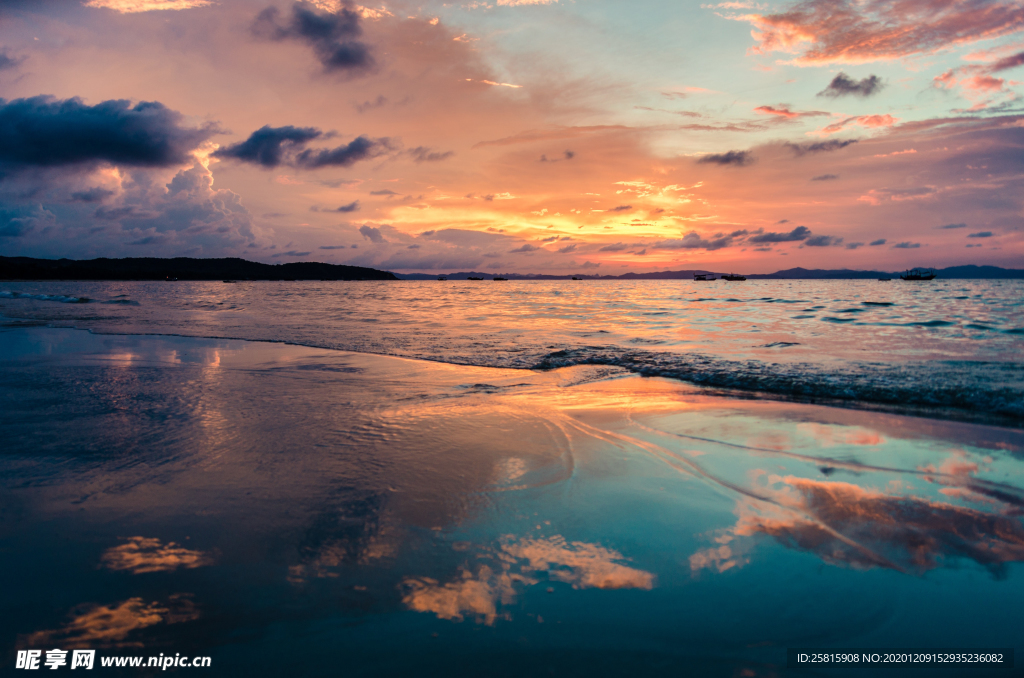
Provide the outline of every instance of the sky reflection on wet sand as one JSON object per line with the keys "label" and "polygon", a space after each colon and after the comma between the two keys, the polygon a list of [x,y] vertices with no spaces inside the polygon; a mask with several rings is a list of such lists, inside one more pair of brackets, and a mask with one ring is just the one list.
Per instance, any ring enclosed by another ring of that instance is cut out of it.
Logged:
{"label": "sky reflection on wet sand", "polygon": [[1018,430],[766,401],[724,399],[668,380],[643,378],[613,367],[577,367],[544,372],[469,367],[273,344],[166,337],[100,336],[73,330],[23,328],[1,330],[0,422],[10,443],[3,455],[0,544],[5,578],[23,583],[3,604],[0,628],[19,647],[144,647],[147,651],[211,655],[226,675],[263,674],[296,665],[305,673],[320,674],[343,654],[352,672],[438,674],[471,656],[501,676],[572,661],[577,673],[612,675],[629,659],[635,667],[702,667],[703,675],[782,675],[786,645],[1015,644],[1021,633],[1006,612],[1024,603],[1019,564],[1024,558],[1024,435]]}

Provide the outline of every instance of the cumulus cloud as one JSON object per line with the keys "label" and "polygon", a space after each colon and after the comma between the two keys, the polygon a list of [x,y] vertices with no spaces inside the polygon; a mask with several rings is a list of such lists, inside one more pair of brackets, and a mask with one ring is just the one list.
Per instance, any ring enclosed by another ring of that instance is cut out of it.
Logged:
{"label": "cumulus cloud", "polygon": [[330,166],[350,166],[359,161],[380,156],[394,150],[396,144],[386,137],[374,139],[361,135],[348,143],[331,149],[310,149],[305,147],[309,142],[327,136],[317,128],[286,126],[274,128],[267,125],[254,132],[244,141],[214,151],[214,157],[232,159],[269,168],[285,165],[303,169],[313,169]]}
{"label": "cumulus cloud", "polygon": [[291,39],[304,42],[312,47],[316,56],[326,71],[338,71],[356,73],[369,70],[375,65],[368,45],[358,40],[362,33],[359,11],[341,6],[337,12],[322,11],[309,2],[298,2],[293,5],[290,19],[282,24],[279,10],[275,7],[268,7],[258,15],[252,27],[253,33],[261,38],[278,41]]}
{"label": "cumulus cloud", "polygon": [[191,129],[182,125],[183,116],[158,102],[141,102],[133,106],[128,100],[108,100],[90,107],[77,98],[61,100],[47,95],[9,101],[0,99],[0,167],[7,170],[17,170],[31,167],[86,166],[102,163],[138,167],[170,167],[188,162],[191,154],[217,131],[213,124]]}
{"label": "cumulus cloud", "polygon": [[758,234],[750,236],[748,240],[752,243],[774,243],[803,241],[808,239],[811,235],[811,231],[804,226],[798,226],[788,233],[768,232]]}
{"label": "cumulus cloud", "polygon": [[868,97],[884,89],[884,82],[876,75],[870,75],[858,81],[851,78],[841,71],[817,96],[825,96],[834,98],[852,95],[863,97]]}
{"label": "cumulus cloud", "polygon": [[382,243],[386,241],[380,229],[376,227],[372,227],[365,224],[359,228],[359,232],[365,238],[376,244]]}
{"label": "cumulus cloud", "polygon": [[705,155],[697,160],[697,164],[715,164],[725,166],[744,166],[754,163],[754,158],[749,151],[729,151],[722,154],[713,154]]}

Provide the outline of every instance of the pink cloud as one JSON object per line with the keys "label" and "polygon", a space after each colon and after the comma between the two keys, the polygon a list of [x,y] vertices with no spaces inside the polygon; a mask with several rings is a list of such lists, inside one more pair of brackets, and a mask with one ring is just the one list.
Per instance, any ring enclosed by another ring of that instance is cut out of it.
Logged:
{"label": "pink cloud", "polygon": [[890,0],[871,0],[861,3],[850,0],[806,0],[791,6],[787,11],[769,15],[750,14],[727,17],[732,19],[746,21],[753,25],[752,36],[758,43],[749,50],[757,55],[775,51],[800,53],[795,63],[807,65],[825,63],[861,63],[935,52],[951,46],[1006,35],[1024,28],[1024,8],[1020,3],[1003,0]]}
{"label": "pink cloud", "polygon": [[826,116],[830,114],[822,111],[807,111],[803,112],[790,110],[789,104],[781,104],[777,106],[772,106],[766,105],[755,108],[753,112],[776,116],[787,119],[795,119],[803,117],[809,117]]}
{"label": "pink cloud", "polygon": [[852,125],[857,125],[868,128],[877,128],[890,127],[896,124],[900,120],[888,114],[859,116],[844,119],[839,122],[833,123],[817,131],[818,134],[828,135],[838,132]]}

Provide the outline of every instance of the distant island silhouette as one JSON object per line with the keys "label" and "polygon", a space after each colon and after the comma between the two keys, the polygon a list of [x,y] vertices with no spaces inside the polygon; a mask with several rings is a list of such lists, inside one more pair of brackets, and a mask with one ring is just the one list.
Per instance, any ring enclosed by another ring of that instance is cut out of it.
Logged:
{"label": "distant island silhouette", "polygon": [[[87,260],[45,259],[0,256],[0,280],[323,280],[436,280],[441,276],[450,281],[467,280],[491,280],[498,277],[510,280],[692,280],[695,274],[720,275],[742,271],[716,271],[701,269],[639,273],[631,272],[619,275],[486,273],[473,271],[442,274],[434,273],[394,273],[366,267],[310,262],[267,264],[236,258],[100,258]],[[900,271],[832,269],[807,269],[798,267],[767,274],[744,274],[748,280],[771,279],[863,279],[896,278]],[[965,265],[932,269],[940,279],[1024,279],[1024,269],[1010,269],[993,266]]]}
{"label": "distant island silhouette", "polygon": [[396,276],[389,272],[363,267],[310,262],[271,264],[253,262],[238,258],[137,258],[76,260],[66,259],[53,260],[24,257],[0,257],[0,279],[7,280],[231,280],[398,280]]}

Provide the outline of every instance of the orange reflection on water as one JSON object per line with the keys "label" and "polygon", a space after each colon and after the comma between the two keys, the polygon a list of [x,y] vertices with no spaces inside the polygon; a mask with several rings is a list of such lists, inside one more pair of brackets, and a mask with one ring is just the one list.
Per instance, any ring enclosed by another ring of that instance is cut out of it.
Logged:
{"label": "orange reflection on water", "polygon": [[128,640],[129,636],[135,632],[162,623],[171,624],[194,620],[200,616],[188,594],[176,594],[171,596],[165,605],[155,602],[145,603],[142,598],[133,597],[114,606],[88,605],[70,621],[59,629],[39,631],[19,637],[18,647],[29,647],[56,646],[69,649],[85,648],[142,647],[143,642]]}
{"label": "orange reflection on water", "polygon": [[499,604],[508,605],[514,603],[518,594],[518,588],[538,583],[543,579],[571,584],[573,588],[632,589],[651,590],[655,584],[655,574],[616,562],[626,560],[622,554],[595,544],[583,542],[568,542],[562,537],[558,535],[546,538],[506,538],[494,555],[495,567],[481,566],[475,575],[463,567],[460,579],[443,584],[431,578],[408,578],[402,582],[406,591],[402,602],[411,610],[435,613],[439,618],[460,621],[468,615],[490,626],[497,618],[508,618],[508,613],[499,612]]}
{"label": "orange reflection on water", "polygon": [[162,543],[159,539],[137,536],[129,538],[128,542],[120,546],[109,549],[102,555],[101,560],[105,568],[113,570],[124,570],[136,574],[155,572],[173,571],[179,568],[191,569],[210,564],[212,559],[201,551],[185,549],[174,542]]}

